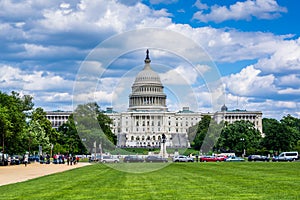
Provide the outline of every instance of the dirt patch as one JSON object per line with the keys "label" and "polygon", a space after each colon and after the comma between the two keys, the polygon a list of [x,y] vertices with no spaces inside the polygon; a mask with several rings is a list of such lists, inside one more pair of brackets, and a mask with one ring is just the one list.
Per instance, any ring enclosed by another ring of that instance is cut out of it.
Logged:
{"label": "dirt patch", "polygon": [[79,163],[75,165],[59,164],[46,164],[32,163],[27,165],[27,167],[24,166],[26,165],[3,166],[0,167],[0,186],[13,183],[22,182],[27,180],[32,179],[50,174],[56,173],[76,168],[85,166],[91,164],[89,163]]}

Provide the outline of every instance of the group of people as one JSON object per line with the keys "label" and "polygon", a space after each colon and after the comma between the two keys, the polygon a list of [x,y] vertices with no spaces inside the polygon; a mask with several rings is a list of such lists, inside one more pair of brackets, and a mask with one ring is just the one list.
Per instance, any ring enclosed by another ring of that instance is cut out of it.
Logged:
{"label": "group of people", "polygon": [[67,165],[71,165],[74,164],[74,165],[79,162],[79,157],[73,156],[70,154],[67,158]]}
{"label": "group of people", "polygon": [[40,155],[40,159],[39,160],[40,164],[50,164],[50,155],[48,154],[44,155],[46,156]]}
{"label": "group of people", "polygon": [[[53,157],[53,164],[65,164],[65,160],[67,161],[67,165],[71,165],[75,164],[74,165],[79,162],[79,157],[73,156],[70,154],[66,156],[64,155],[59,154],[55,154]],[[50,155],[48,154],[44,155],[46,156],[40,155],[40,164],[50,164]]]}

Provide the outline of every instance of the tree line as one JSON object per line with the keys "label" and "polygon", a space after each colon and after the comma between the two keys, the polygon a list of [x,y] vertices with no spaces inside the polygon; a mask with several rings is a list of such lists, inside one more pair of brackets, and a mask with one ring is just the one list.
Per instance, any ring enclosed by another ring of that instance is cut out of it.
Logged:
{"label": "tree line", "polygon": [[[60,126],[58,129],[52,128],[51,122],[46,117],[46,113],[41,107],[34,108],[33,98],[28,95],[20,96],[20,94],[16,92],[9,94],[0,92],[0,151],[10,155],[17,154],[23,154],[28,151],[31,154],[38,153],[41,146],[43,152],[57,154],[57,153],[66,154],[70,153],[75,154],[85,154],[91,151],[89,143],[93,142],[102,143],[104,149],[114,148],[113,147],[116,142],[116,137],[110,130],[111,119],[100,111],[100,107],[95,103],[89,103],[84,105],[80,105],[75,109],[74,114],[70,114],[68,121]],[[89,124],[92,120],[99,124],[96,128],[92,129]],[[91,112],[94,114],[93,119],[88,118]],[[85,141],[81,140],[84,136]],[[73,119],[77,117],[76,121]]]}
{"label": "tree line", "polygon": [[277,154],[283,151],[300,151],[300,119],[297,118],[290,115],[288,115],[279,120],[269,118],[263,118],[262,122],[263,128],[263,133],[256,129],[254,124],[249,121],[236,121],[231,124],[225,122],[218,124],[208,116],[204,116],[195,129],[192,141],[191,140],[192,147],[205,153],[212,151],[216,153],[227,152],[234,152],[240,155],[246,153],[247,155],[254,154],[262,154],[266,155],[271,154]]}

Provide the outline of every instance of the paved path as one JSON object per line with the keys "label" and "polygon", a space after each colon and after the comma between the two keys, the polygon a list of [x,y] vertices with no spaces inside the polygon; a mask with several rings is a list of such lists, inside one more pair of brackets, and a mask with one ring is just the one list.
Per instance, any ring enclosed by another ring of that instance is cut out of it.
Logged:
{"label": "paved path", "polygon": [[64,171],[76,168],[85,166],[91,164],[89,163],[79,163],[75,165],[70,166],[72,165],[62,164],[46,164],[32,163],[27,165],[27,168],[23,165],[4,166],[0,166],[0,186],[13,183],[20,182],[46,175]]}

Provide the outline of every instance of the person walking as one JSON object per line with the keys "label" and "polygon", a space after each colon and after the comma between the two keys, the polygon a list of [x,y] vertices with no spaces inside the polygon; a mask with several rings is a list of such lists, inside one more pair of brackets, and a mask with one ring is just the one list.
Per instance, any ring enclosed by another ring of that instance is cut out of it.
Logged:
{"label": "person walking", "polygon": [[24,156],[24,163],[25,167],[27,167],[28,161],[28,157],[29,159],[27,152]]}

